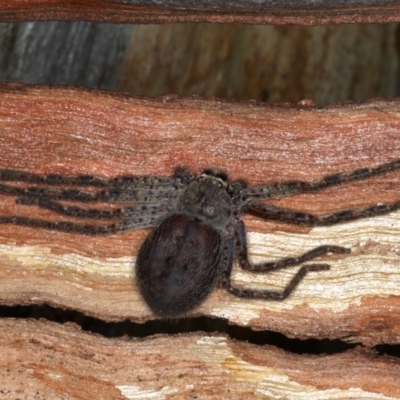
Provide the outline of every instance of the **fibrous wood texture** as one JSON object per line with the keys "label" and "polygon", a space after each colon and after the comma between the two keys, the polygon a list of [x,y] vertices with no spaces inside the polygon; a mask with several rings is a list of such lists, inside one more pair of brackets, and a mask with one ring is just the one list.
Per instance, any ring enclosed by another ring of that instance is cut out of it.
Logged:
{"label": "fibrous wood texture", "polygon": [[[354,24],[311,27],[306,26],[247,25],[229,24],[167,24],[163,25],[135,25],[132,31],[132,36],[119,86],[120,90],[128,91],[136,95],[158,96],[169,92],[187,96],[192,94],[239,100],[255,99],[272,103],[283,102],[295,103],[303,99],[312,99],[319,106],[343,100],[363,100],[378,97],[395,97],[400,90],[399,54],[396,37],[400,27],[395,24]],[[49,41],[38,35],[32,46],[37,45],[39,50],[34,54],[47,53],[46,68],[57,71],[56,67],[50,62],[54,46],[49,46]],[[82,49],[80,45],[75,56],[68,53],[68,60],[75,65],[87,64],[81,56]],[[22,63],[20,59],[8,66],[9,76],[18,78]],[[23,48],[20,44],[27,33],[21,28],[18,32],[21,40],[14,45],[16,49]],[[32,68],[36,61],[24,58],[26,68]],[[58,65],[65,60],[58,56],[54,64]],[[4,41],[4,45],[7,49],[11,41]],[[15,40],[16,34],[8,36]]]}
{"label": "fibrous wood texture", "polygon": [[[212,100],[185,100],[169,97],[156,101],[98,92],[38,87],[2,86],[0,113],[1,146],[0,167],[19,169],[37,173],[92,174],[107,177],[122,175],[171,175],[176,166],[183,165],[197,173],[208,167],[216,167],[227,171],[232,179],[243,178],[251,185],[296,179],[311,180],[327,174],[388,162],[399,157],[400,102],[383,101],[332,107],[322,110],[306,107],[271,107],[254,103],[237,104]],[[289,300],[282,302],[242,300],[218,290],[194,313],[224,318],[236,324],[281,332],[291,337],[338,338],[369,344],[398,343],[400,331],[400,278],[398,244],[399,212],[385,216],[366,219],[332,227],[304,228],[246,217],[252,260],[258,261],[299,254],[321,244],[335,244],[352,248],[351,255],[329,256],[325,260],[332,265],[331,271],[310,274]],[[140,244],[148,231],[143,230],[104,237],[93,237],[14,226],[1,226],[0,298],[3,305],[27,304],[47,302],[56,306],[74,309],[107,321],[124,320],[143,321],[154,318],[139,296],[133,274],[134,259]],[[393,201],[399,197],[400,172],[312,194],[279,200],[275,204],[318,214]],[[293,274],[294,269],[263,275],[252,275],[236,269],[234,277],[237,284],[256,287],[282,288]],[[58,219],[63,218],[31,206],[16,205],[12,197],[2,196],[1,213]]]}
{"label": "fibrous wood texture", "polygon": [[[381,164],[399,158],[400,102],[379,100],[316,109],[308,104],[269,106],[253,102],[233,103],[223,101],[166,97],[155,100],[134,98],[125,95],[75,89],[2,85],[0,89],[0,168],[14,168],[36,173],[92,174],[104,177],[123,175],[170,175],[176,166],[183,165],[197,173],[210,166],[227,171],[232,179],[243,178],[251,185],[297,179],[308,181],[332,173]],[[349,391],[323,393],[350,397],[399,398],[398,384],[386,385],[385,381],[398,382],[398,361],[354,351],[331,357],[295,357],[275,349],[239,345],[240,358],[232,357],[231,342],[227,337],[206,339],[204,335],[150,338],[148,342],[113,340],[80,332],[73,328],[45,323],[3,320],[1,342],[5,355],[1,390],[10,390],[7,398],[15,398],[13,386],[29,381],[40,395],[43,387],[50,392],[45,398],[89,398],[89,384],[98,385],[97,398],[132,398],[148,390],[150,380],[157,396],[176,398],[188,396],[193,384],[200,399],[214,395],[210,387],[221,389],[216,398],[242,398],[237,394],[276,398],[295,389],[309,399],[314,389]],[[252,260],[259,261],[299,254],[321,244],[336,244],[352,248],[350,255],[332,255],[320,260],[331,264],[331,271],[309,274],[289,299],[279,302],[237,299],[220,289],[190,315],[226,319],[231,323],[259,330],[271,330],[295,338],[340,339],[369,346],[400,343],[400,287],[399,250],[400,212],[326,228],[304,228],[246,217]],[[72,309],[105,321],[147,321],[155,318],[138,295],[133,268],[138,249],[148,230],[144,230],[102,237],[92,237],[17,226],[0,226],[0,304],[5,305],[23,305],[47,303],[59,308]],[[275,204],[317,214],[393,201],[399,198],[400,173],[394,173],[326,191],[279,200]],[[273,274],[248,274],[235,267],[235,284],[263,288],[282,288],[297,269],[293,268]],[[11,197],[1,196],[0,215],[22,215],[60,220],[64,218],[31,206],[16,205]],[[339,380],[316,382],[322,364]],[[212,355],[219,347],[224,353],[211,361],[201,361],[204,343]],[[145,362],[154,375],[144,384],[141,369]],[[53,357],[63,358],[69,355],[64,367],[52,367]],[[170,373],[181,371],[186,392]],[[219,364],[217,370],[201,369],[210,362]],[[265,382],[267,370],[280,376]],[[170,357],[183,363],[175,370]],[[193,354],[182,357],[186,345]],[[95,364],[84,364],[91,358]]]}
{"label": "fibrous wood texture", "polygon": [[284,0],[276,1],[266,0],[262,1],[250,0],[214,1],[202,0],[192,1],[174,0],[161,2],[148,0],[75,0],[66,2],[62,0],[32,0],[28,2],[19,0],[11,0],[0,5],[0,21],[64,20],[88,20],[100,22],[127,23],[151,23],[194,22],[255,23],[317,25],[337,23],[351,23],[394,22],[400,20],[400,3],[387,0],[326,0],[317,2],[310,0]]}
{"label": "fibrous wood texture", "polygon": [[212,335],[201,333],[172,336],[156,336],[143,339],[110,339],[80,331],[75,325],[60,325],[44,321],[0,320],[2,352],[0,363],[0,395],[2,399],[97,399],[101,400],[172,399],[327,399],[364,399],[388,400],[400,397],[400,365],[398,361],[389,357],[377,357],[373,352],[360,349],[351,350],[342,354],[328,356],[292,355],[271,346],[259,346],[231,340],[223,335]]}
{"label": "fibrous wood texture", "polygon": [[227,99],[295,103],[303,99],[311,99],[319,106],[345,100],[359,101],[379,97],[396,97],[400,90],[399,55],[396,37],[399,29],[398,24],[356,24],[316,26],[298,26],[186,23],[151,25],[129,25],[54,21],[5,24],[0,24],[0,81],[17,82],[28,84],[64,84],[130,92],[134,95],[157,96],[172,93],[184,96],[197,95]]}

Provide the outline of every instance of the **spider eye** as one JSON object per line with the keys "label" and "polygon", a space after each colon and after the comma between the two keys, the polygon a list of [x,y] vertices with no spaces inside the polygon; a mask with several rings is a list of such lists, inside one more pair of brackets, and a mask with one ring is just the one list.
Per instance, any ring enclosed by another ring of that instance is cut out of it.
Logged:
{"label": "spider eye", "polygon": [[227,183],[228,179],[228,175],[225,173],[219,170],[211,169],[207,169],[202,172],[201,176],[207,176],[214,177],[220,180],[223,186],[225,186]]}
{"label": "spider eye", "polygon": [[215,174],[215,178],[216,177],[220,179],[226,183],[228,179],[228,178],[227,174],[223,172],[217,172],[219,173]]}
{"label": "spider eye", "polygon": [[211,169],[208,169],[204,170],[201,174],[201,175],[212,176],[213,176],[213,170]]}

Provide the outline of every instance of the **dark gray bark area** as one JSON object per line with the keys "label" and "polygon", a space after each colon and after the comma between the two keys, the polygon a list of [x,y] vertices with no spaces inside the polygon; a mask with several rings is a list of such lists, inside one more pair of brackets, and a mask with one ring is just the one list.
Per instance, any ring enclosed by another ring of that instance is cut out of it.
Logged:
{"label": "dark gray bark area", "polygon": [[131,27],[127,25],[99,24],[87,22],[28,22],[30,23],[0,24],[0,81],[16,81],[31,84],[42,84],[40,83],[94,87],[105,89],[116,89],[119,80],[124,59],[131,33]]}

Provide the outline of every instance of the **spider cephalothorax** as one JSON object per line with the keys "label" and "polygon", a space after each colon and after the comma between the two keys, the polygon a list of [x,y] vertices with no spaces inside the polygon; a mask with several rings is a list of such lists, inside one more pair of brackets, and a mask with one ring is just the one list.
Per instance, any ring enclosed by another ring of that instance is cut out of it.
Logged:
{"label": "spider cephalothorax", "polygon": [[[268,290],[256,290],[234,286],[231,282],[232,265],[235,258],[243,269],[254,272],[266,272],[306,263],[328,253],[348,253],[350,249],[332,245],[319,246],[299,256],[254,265],[248,259],[246,234],[244,225],[240,218],[243,213],[252,213],[262,218],[277,220],[292,224],[312,226],[331,225],[356,219],[389,213],[400,208],[400,200],[390,204],[379,204],[354,210],[346,210],[320,216],[270,205],[266,200],[291,196],[301,193],[319,191],[329,187],[364,179],[391,171],[400,169],[400,159],[379,166],[330,175],[311,182],[293,181],[249,187],[241,180],[229,181],[226,173],[209,169],[196,176],[184,168],[178,168],[172,177],[145,176],[119,177],[109,180],[87,175],[43,175],[8,169],[0,170],[0,182],[18,182],[18,186],[7,183],[0,184],[0,194],[17,196],[16,202],[28,205],[33,205],[75,218],[70,222],[57,222],[18,216],[0,216],[0,222],[88,235],[103,235],[150,227],[154,228],[140,248],[136,264],[136,274],[141,294],[155,314],[165,317],[172,317],[187,313],[201,303],[210,293],[218,283],[235,296],[259,299],[283,300],[288,296],[309,271],[329,270],[329,265],[325,263],[304,264],[282,291]],[[118,204],[120,208],[102,209],[66,205],[70,202],[77,203],[100,203]],[[78,222],[80,218],[112,222],[87,224]],[[25,187],[20,184],[29,183]]]}

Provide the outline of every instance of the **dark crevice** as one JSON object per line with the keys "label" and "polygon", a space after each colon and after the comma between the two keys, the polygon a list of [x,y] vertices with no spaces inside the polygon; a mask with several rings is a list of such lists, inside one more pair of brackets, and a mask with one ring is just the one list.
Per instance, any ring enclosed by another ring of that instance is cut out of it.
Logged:
{"label": "dark crevice", "polygon": [[[109,338],[126,336],[140,338],[158,334],[174,334],[196,332],[220,333],[228,335],[230,338],[259,345],[273,345],[286,351],[299,354],[333,354],[342,352],[355,347],[355,344],[349,344],[340,340],[316,339],[301,340],[288,338],[282,334],[270,331],[254,331],[247,327],[242,327],[228,324],[227,320],[207,317],[174,319],[175,320],[155,320],[140,324],[126,320],[122,322],[110,323],[91,317],[86,316],[82,313],[72,310],[64,310],[45,305],[32,305],[30,306],[0,306],[0,318],[31,318],[36,319],[43,318],[47,320],[59,323],[73,322],[80,326],[85,331],[96,333]],[[392,355],[389,348],[385,350]],[[397,355],[400,356],[399,349]]]}
{"label": "dark crevice", "polygon": [[383,355],[395,357],[399,357],[400,359],[400,345],[395,345],[381,344],[383,345],[378,345],[374,348],[379,355]]}
{"label": "dark crevice", "polygon": [[[291,339],[280,333],[269,331],[253,331],[251,328],[231,325],[224,319],[205,317],[162,320],[155,320],[144,323],[135,323],[128,320],[115,323],[108,323],[96,318],[89,317],[75,310],[65,310],[45,305],[32,305],[30,306],[0,306],[0,318],[23,318],[44,319],[59,323],[73,322],[80,326],[84,331],[95,333],[111,338],[126,336],[134,338],[141,338],[157,334],[175,334],[195,332],[219,333],[228,335],[232,339],[243,341],[258,345],[272,345],[289,352],[299,354],[312,354],[319,355],[340,353],[355,347],[359,344],[350,344],[341,340],[317,339],[302,340],[298,339]],[[374,349],[378,355],[384,355],[400,358],[400,345],[384,345],[377,345]]]}

